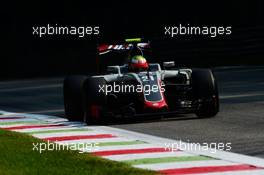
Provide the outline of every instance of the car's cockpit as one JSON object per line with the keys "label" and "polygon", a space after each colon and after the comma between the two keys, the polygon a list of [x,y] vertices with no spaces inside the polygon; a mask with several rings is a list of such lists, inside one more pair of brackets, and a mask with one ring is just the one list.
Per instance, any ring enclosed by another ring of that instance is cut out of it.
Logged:
{"label": "car's cockpit", "polygon": [[[110,74],[125,74],[131,72],[129,69],[129,68],[128,64],[125,64],[121,66],[108,66],[107,69],[107,73]],[[153,64],[149,64],[149,66],[148,71],[153,72],[157,71],[161,71],[161,69],[160,64],[156,63],[151,63]]]}

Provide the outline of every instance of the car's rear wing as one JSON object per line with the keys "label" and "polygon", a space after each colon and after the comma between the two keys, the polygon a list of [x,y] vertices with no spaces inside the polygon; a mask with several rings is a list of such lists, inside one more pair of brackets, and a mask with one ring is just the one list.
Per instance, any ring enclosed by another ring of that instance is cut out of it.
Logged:
{"label": "car's rear wing", "polygon": [[145,40],[142,38],[134,38],[130,39],[126,39],[121,41],[118,41],[113,44],[104,43],[102,44],[97,45],[97,49],[96,68],[98,73],[106,72],[107,66],[119,65],[122,65],[126,63],[128,63],[129,59],[131,56],[140,54],[145,56],[150,55],[151,51],[150,42]]}
{"label": "car's rear wing", "polygon": [[108,44],[104,43],[97,46],[97,57],[96,62],[97,68],[96,68],[98,73],[101,73],[106,71],[107,66],[120,65],[124,65],[122,64],[128,63],[129,59],[131,56],[140,54],[145,56],[150,55],[151,51],[150,42],[146,41],[142,38],[134,38],[130,39],[126,39],[122,41],[119,42],[115,42],[115,44]]}
{"label": "car's rear wing", "polygon": [[148,40],[147,42],[145,41],[141,38],[134,38],[130,39],[124,39],[126,40],[122,42],[118,42],[115,44],[99,44],[97,48],[98,55],[102,55],[106,54],[110,52],[124,52],[130,50],[131,50],[136,46],[142,50],[144,50],[143,51],[147,49],[148,51],[151,47],[150,48],[150,43]]}

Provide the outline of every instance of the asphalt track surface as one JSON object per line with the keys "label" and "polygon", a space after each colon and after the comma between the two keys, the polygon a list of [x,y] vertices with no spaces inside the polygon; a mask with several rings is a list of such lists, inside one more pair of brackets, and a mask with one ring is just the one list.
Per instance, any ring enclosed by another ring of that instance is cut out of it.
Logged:
{"label": "asphalt track surface", "polygon": [[[110,126],[124,129],[172,139],[180,140],[191,143],[231,143],[232,148],[232,152],[255,156],[264,157],[264,67],[227,67],[214,69],[215,74],[217,79],[220,93],[220,104],[221,102],[220,112],[216,117],[207,119],[198,119],[192,114],[176,116],[172,118],[158,119],[132,120],[121,122],[114,122],[109,124]],[[14,112],[20,112],[44,114],[63,116],[63,108],[62,85],[63,78],[49,78],[21,80],[3,81],[0,82],[0,110],[4,110]]]}

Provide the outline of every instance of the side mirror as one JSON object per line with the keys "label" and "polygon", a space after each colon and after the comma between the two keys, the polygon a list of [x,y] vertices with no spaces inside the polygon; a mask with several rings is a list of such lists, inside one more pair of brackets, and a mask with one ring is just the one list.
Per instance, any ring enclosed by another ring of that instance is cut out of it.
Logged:
{"label": "side mirror", "polygon": [[167,62],[163,62],[163,66],[164,68],[168,68],[175,67],[175,62],[174,61],[171,61]]}

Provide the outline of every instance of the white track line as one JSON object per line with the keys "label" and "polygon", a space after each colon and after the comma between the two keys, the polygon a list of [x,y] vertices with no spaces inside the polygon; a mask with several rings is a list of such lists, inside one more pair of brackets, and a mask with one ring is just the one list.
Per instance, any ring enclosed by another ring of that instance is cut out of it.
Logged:
{"label": "white track line", "polygon": [[54,133],[38,134],[33,134],[33,136],[38,138],[43,139],[53,137],[64,137],[71,136],[86,135],[91,135],[106,134],[110,134],[105,132],[91,131],[78,131],[76,132],[70,132],[58,133]]}
{"label": "white track line", "polygon": [[[128,145],[116,146],[106,146],[100,147],[100,145],[98,151],[109,151],[120,150],[135,149],[141,149],[148,148],[157,147],[156,145],[150,144],[135,144],[137,145],[132,145],[126,146]],[[85,151],[92,152],[88,150],[87,150],[83,150]]]}
{"label": "white track line", "polygon": [[46,129],[48,128],[38,128],[26,129],[19,131],[23,133],[35,132],[40,131],[40,132],[43,131],[49,131],[64,130],[79,129],[87,129],[88,133],[90,130],[90,129],[86,127],[79,127],[65,126],[61,126],[61,127]]}
{"label": "white track line", "polygon": [[[53,129],[63,129],[64,126],[49,126],[51,127],[39,128],[35,128],[34,127],[35,131],[38,131],[38,129],[44,129],[48,130]],[[12,129],[12,131],[21,132],[21,133],[28,132],[30,130],[32,131],[34,129],[32,128],[33,129]],[[3,127],[2,127],[3,129],[5,128]],[[11,127],[13,127],[12,125]]]}
{"label": "white track line", "polygon": [[239,171],[224,172],[210,173],[203,173],[203,175],[264,175],[264,170],[245,170],[241,171],[243,170]]}
{"label": "white track line", "polygon": [[40,131],[55,130],[60,130],[64,129],[62,130],[66,129],[64,130],[71,129],[77,129],[86,128],[84,127],[67,126],[66,124],[66,126],[62,126],[54,127],[50,128],[52,127],[42,128],[36,128],[24,129],[12,130],[14,131],[24,133],[31,132]]}
{"label": "white track line", "polygon": [[136,141],[128,138],[116,137],[112,137],[114,138],[110,138],[94,139],[86,139],[80,140],[64,141],[58,141],[54,143],[63,144],[76,144],[91,143],[98,143],[113,142],[119,142],[132,141]]}
{"label": "white track line", "polygon": [[34,122],[41,122],[39,121],[43,122],[43,121],[35,119],[29,118],[25,118],[11,119],[6,119],[2,120],[0,117],[0,126],[2,122],[3,123],[10,123],[11,124],[15,122],[29,122],[27,121],[32,122],[36,121]]}
{"label": "white track line", "polygon": [[64,109],[60,109],[62,108],[58,109],[47,110],[33,111],[26,111],[25,113],[33,114],[37,114],[50,113],[55,113],[64,112]]}
{"label": "white track line", "polygon": [[119,161],[132,160],[136,159],[151,158],[155,158],[168,157],[172,157],[189,156],[198,156],[194,154],[190,154],[182,151],[178,151],[176,152],[169,152],[155,153],[157,152],[151,153],[135,154],[129,154],[119,155],[105,156],[102,157],[112,160]]}
{"label": "white track line", "polygon": [[186,168],[197,167],[207,166],[205,167],[212,166],[223,166],[234,165],[238,165],[240,164],[221,160],[220,160],[203,160],[199,161],[183,162],[161,163],[147,164],[134,165],[136,166],[134,167],[148,169],[153,170],[157,170],[155,171],[167,169]]}

